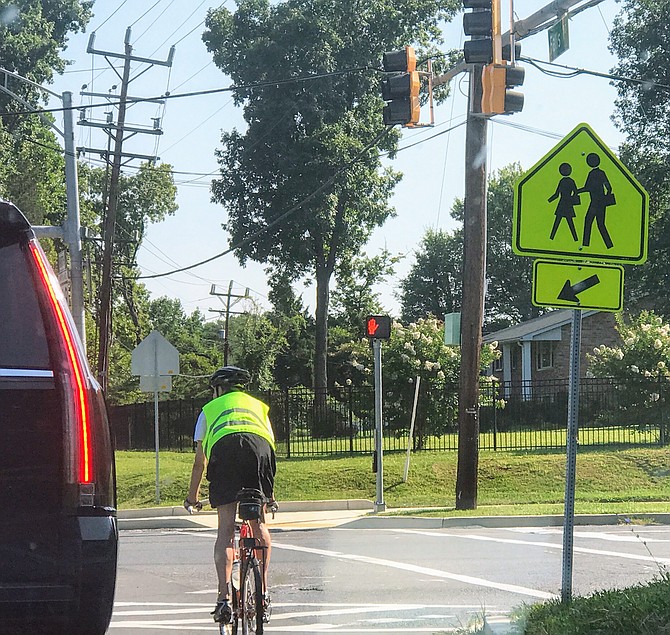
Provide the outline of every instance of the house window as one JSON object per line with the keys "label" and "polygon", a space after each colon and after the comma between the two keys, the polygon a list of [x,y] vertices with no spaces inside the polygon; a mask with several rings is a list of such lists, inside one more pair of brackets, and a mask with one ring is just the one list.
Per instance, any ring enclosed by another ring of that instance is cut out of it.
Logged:
{"label": "house window", "polygon": [[540,370],[552,368],[554,364],[554,347],[552,341],[541,341],[537,342],[536,351],[536,369]]}
{"label": "house window", "polygon": [[496,372],[502,372],[503,370],[503,359],[501,354],[500,357],[493,362],[493,371]]}

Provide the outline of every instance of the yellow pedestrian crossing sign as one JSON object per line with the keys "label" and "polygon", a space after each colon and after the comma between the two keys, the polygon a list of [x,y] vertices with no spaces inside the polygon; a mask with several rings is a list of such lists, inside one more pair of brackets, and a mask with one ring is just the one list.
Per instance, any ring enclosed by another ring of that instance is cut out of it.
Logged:
{"label": "yellow pedestrian crossing sign", "polygon": [[582,260],[641,264],[647,259],[648,213],[648,194],[629,171],[587,124],[580,124],[516,182],[513,218],[513,251],[519,255],[544,256],[556,259]]}
{"label": "yellow pedestrian crossing sign", "polygon": [[623,283],[624,271],[621,265],[603,265],[587,263],[572,263],[557,261],[536,260],[533,264],[533,276],[532,303],[537,306],[561,308],[586,309],[595,309],[603,311],[617,312],[623,308]]}

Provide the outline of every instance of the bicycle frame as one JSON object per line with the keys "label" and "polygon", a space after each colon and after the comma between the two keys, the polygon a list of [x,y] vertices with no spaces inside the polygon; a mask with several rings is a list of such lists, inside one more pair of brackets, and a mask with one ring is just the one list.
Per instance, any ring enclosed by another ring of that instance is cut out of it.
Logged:
{"label": "bicycle frame", "polygon": [[263,602],[266,590],[265,585],[265,561],[264,552],[266,547],[259,544],[258,540],[252,536],[251,521],[243,520],[236,528],[234,544],[235,560],[239,561],[239,588],[236,588],[234,577],[231,581],[232,591],[232,622],[221,628],[221,635],[237,635],[240,631],[242,635],[262,635],[264,627],[264,606]]}

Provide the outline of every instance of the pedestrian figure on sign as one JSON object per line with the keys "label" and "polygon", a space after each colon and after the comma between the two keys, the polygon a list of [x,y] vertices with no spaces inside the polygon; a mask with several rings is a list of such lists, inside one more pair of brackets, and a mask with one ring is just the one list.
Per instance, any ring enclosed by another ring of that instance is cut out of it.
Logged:
{"label": "pedestrian figure on sign", "polygon": [[578,241],[578,237],[574,223],[575,212],[574,207],[580,204],[580,198],[577,192],[577,186],[574,180],[570,176],[573,168],[567,163],[562,163],[559,167],[559,171],[562,176],[553,195],[548,200],[549,203],[559,198],[555,212],[555,219],[549,239],[554,240],[556,234],[562,220],[565,219],[574,241]]}
{"label": "pedestrian figure on sign", "polygon": [[614,246],[605,224],[606,207],[616,204],[612,187],[604,171],[598,167],[600,163],[600,157],[594,153],[588,153],[586,161],[591,168],[584,186],[576,191],[580,193],[584,192],[590,194],[590,203],[586,213],[583,238],[583,246],[589,246],[590,242],[592,226],[595,221],[605,245],[609,250]]}

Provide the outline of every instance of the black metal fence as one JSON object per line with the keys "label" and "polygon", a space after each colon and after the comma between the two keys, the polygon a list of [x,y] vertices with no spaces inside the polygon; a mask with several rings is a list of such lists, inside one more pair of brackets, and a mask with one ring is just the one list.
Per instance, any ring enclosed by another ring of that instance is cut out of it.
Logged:
{"label": "black metal fence", "polygon": [[[278,456],[289,457],[371,454],[374,448],[374,390],[367,386],[349,386],[323,390],[296,388],[257,395],[268,402],[276,438]],[[612,379],[582,379],[580,383],[579,410],[579,442],[581,446],[634,445],[664,445],[668,439],[667,401],[670,394],[670,385],[664,377],[641,377],[636,381],[618,382]],[[527,450],[564,448],[566,443],[568,380],[561,381],[500,384],[483,383],[480,390],[479,447],[484,450]],[[415,388],[410,383],[403,390],[384,392],[384,451],[406,451],[409,443],[413,450],[455,450],[458,446],[458,387],[450,385],[438,391],[421,386],[414,410]],[[117,449],[154,449],[154,402],[110,407],[110,418]],[[159,432],[161,449],[182,451],[191,450],[194,425],[205,399],[159,401]]]}

